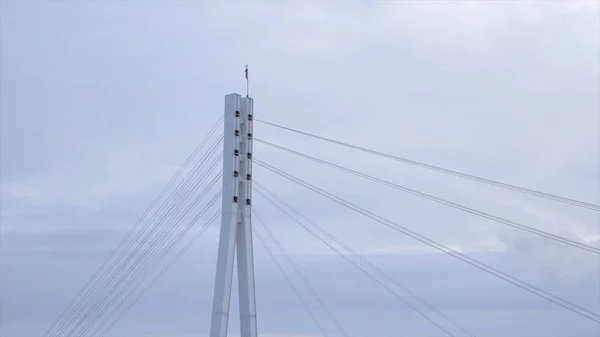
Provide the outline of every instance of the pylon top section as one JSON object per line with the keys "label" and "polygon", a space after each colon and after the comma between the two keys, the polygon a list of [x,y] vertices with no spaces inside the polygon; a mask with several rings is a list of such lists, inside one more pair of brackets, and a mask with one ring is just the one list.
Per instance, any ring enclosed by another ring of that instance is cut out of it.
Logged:
{"label": "pylon top section", "polygon": [[237,255],[237,269],[239,290],[240,326],[241,337],[256,337],[257,332],[252,234],[251,221],[253,137],[253,99],[249,97],[242,97],[238,94],[225,95],[224,128],[223,189],[222,214],[215,283],[215,287],[211,325],[210,337],[226,337],[227,334],[233,276],[234,261]]}

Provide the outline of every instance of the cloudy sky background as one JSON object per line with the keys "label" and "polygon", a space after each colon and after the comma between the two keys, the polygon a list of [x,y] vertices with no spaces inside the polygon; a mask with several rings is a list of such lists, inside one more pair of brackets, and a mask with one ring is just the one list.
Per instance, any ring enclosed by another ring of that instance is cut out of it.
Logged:
{"label": "cloudy sky background", "polygon": [[[223,95],[244,90],[243,66],[250,64],[251,90],[258,118],[448,168],[600,204],[600,8],[594,1],[478,2],[425,2],[111,1],[6,1],[2,2],[0,83],[1,227],[0,335],[10,337],[40,336],[158,193],[223,111]],[[600,326],[447,256],[430,251],[418,243],[256,167],[254,178],[479,336],[598,336]],[[596,312],[600,312],[600,260],[594,255],[331,170],[257,143],[255,156],[418,232]],[[512,193],[388,161],[287,133],[256,123],[254,135],[428,193],[540,229],[599,246],[600,239],[599,213]],[[429,337],[441,335],[431,325],[319,243],[257,196],[255,206],[351,336]],[[218,227],[212,226],[109,336],[202,336],[208,333]],[[257,289],[261,334],[317,336],[316,329],[260,245],[256,242]],[[318,312],[333,337],[339,335],[322,312]],[[230,331],[238,331],[234,313]]]}

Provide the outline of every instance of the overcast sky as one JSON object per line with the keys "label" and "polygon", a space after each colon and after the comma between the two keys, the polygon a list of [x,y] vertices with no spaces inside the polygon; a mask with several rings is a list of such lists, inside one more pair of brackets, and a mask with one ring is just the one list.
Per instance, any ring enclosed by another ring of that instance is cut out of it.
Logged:
{"label": "overcast sky", "polygon": [[[0,56],[0,156],[1,200],[0,335],[8,337],[40,337],[223,113],[223,96],[232,92],[245,93],[244,64],[250,65],[250,94],[254,97],[256,118],[436,165],[600,205],[600,8],[597,1],[465,2],[438,1],[356,2],[328,1],[30,1],[4,0],[1,5]],[[585,319],[333,203],[256,166],[254,178],[478,336],[591,337],[600,334],[600,325]],[[254,156],[411,229],[600,314],[600,259],[595,255],[372,183],[257,144]],[[600,213],[508,192],[367,155],[256,124],[255,136],[458,203],[592,245],[600,246]],[[257,195],[254,204],[351,337],[429,337],[442,335],[432,325],[322,245]],[[124,319],[111,332],[110,337],[167,337],[207,336],[209,329],[218,226],[212,226]],[[303,337],[319,336],[319,332],[259,243],[255,239],[259,331],[264,335]],[[331,336],[341,336],[322,311],[316,312]],[[233,299],[231,332],[237,332],[237,305]]]}

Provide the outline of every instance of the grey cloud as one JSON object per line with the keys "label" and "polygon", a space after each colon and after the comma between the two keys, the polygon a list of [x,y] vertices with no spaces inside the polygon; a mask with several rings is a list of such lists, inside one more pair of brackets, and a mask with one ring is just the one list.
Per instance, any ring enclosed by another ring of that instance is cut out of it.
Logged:
{"label": "grey cloud", "polygon": [[[569,315],[552,309],[547,303],[522,293],[518,289],[489,278],[484,278],[471,270],[462,270],[461,283],[454,278],[458,269],[449,267],[443,257],[419,257],[420,266],[414,266],[413,257],[388,257],[375,262],[383,266],[391,275],[467,326],[484,331],[493,336],[501,336],[502,331],[491,331],[478,320],[484,319],[487,324],[495,325],[497,317],[502,317],[511,312],[520,314],[501,324],[508,331],[519,331],[522,320],[539,319],[541,312],[556,319],[554,329],[566,323]],[[295,260],[316,289],[344,325],[356,333],[388,333],[397,329],[418,333],[427,330],[427,324],[402,304],[357,272],[339,263],[337,258],[309,258],[296,256]],[[58,263],[48,254],[9,260],[3,266],[4,277],[3,286],[12,289],[2,297],[2,306],[10,306],[12,310],[3,314],[5,332],[31,320],[46,325],[50,319],[45,312],[58,312],[75,292],[76,286],[85,281],[102,258],[102,255],[68,255]],[[128,316],[115,332],[114,337],[143,321],[147,323],[135,330],[137,334],[166,332],[183,333],[190,330],[205,335],[210,311],[213,265],[205,258],[200,264],[194,249],[169,272]],[[262,331],[269,332],[285,331],[296,324],[298,328],[295,333],[316,333],[313,326],[283,279],[266,259],[262,251],[258,251],[257,274],[257,287]],[[569,295],[584,301],[579,303],[588,307],[595,304],[584,297],[595,288],[592,282],[569,289]],[[578,320],[577,329],[592,336],[595,326]],[[311,305],[318,308],[295,276],[295,282]],[[529,335],[542,337],[548,330],[527,330]],[[378,330],[368,330],[381,323]],[[34,309],[25,303],[36,303]],[[436,275],[425,277],[424,273]]]}
{"label": "grey cloud", "polygon": [[[598,64],[598,6],[587,3],[478,4],[331,3],[157,2],[10,2],[3,3],[0,91],[0,156],[2,244],[2,335],[37,336],[137,218],[221,113],[224,93],[243,90],[243,64],[250,63],[251,94],[256,100],[256,117],[442,166],[600,204],[600,138]],[[255,178],[350,245],[381,263],[484,336],[594,335],[594,328],[566,312],[553,309],[441,254],[397,253],[399,248],[414,248],[418,243],[334,205],[257,167]],[[598,296],[597,260],[527,234],[322,168],[257,144],[256,156],[442,243],[458,247],[491,264],[592,308]],[[257,123],[255,135],[395,182],[548,231],[583,241],[598,234],[598,217],[593,213],[458,180],[291,135]],[[434,333],[403,309],[327,253],[322,246],[257,196],[256,207],[307,272],[356,335],[390,335],[402,330],[411,335]],[[216,243],[216,225],[203,240],[114,332],[114,336],[202,334],[206,329]],[[257,260],[263,332],[298,334],[315,333],[259,247]],[[367,317],[360,307],[368,307],[379,314]],[[382,331],[366,330],[377,325]]]}

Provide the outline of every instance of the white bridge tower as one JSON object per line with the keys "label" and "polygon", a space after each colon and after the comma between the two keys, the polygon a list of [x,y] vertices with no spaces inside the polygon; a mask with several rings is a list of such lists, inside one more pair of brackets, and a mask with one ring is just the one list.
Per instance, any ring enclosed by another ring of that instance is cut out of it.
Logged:
{"label": "white bridge tower", "polygon": [[226,337],[227,335],[233,277],[234,260],[237,256],[237,271],[239,291],[240,329],[241,337],[257,337],[257,329],[253,251],[251,220],[252,181],[252,144],[253,116],[253,99],[247,96],[243,98],[238,94],[225,95],[224,126],[223,190],[222,199],[222,217],[219,242],[211,324],[210,337]]}

